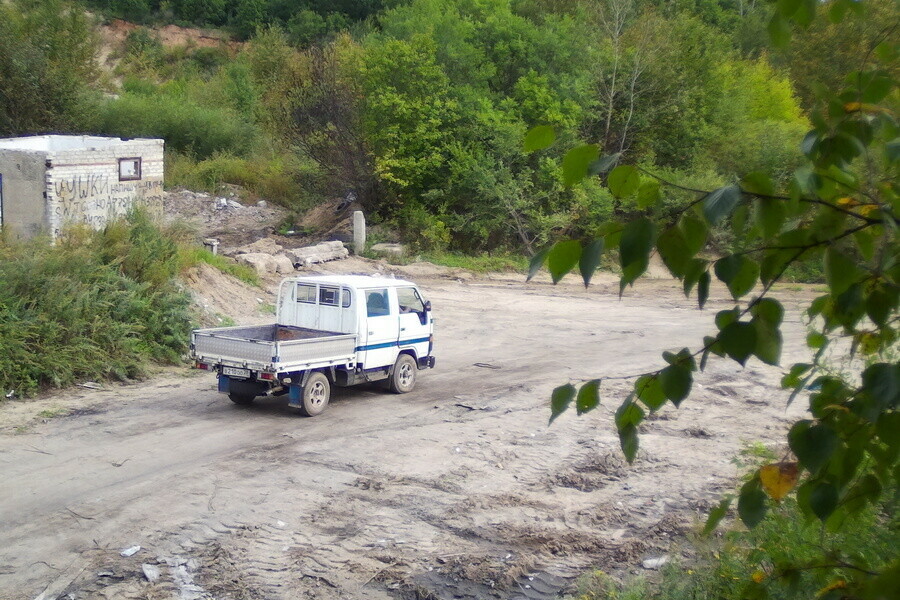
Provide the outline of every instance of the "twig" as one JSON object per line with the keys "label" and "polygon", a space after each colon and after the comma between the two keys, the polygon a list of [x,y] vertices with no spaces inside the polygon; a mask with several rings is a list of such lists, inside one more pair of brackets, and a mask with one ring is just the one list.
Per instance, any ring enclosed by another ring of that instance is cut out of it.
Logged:
{"label": "twig", "polygon": [[96,518],[82,515],[74,511],[67,507],[65,507],[65,510],[77,518],[87,520],[93,520]]}
{"label": "twig", "polygon": [[28,447],[22,449],[28,451],[52,456],[53,454],[49,452],[39,449],[32,445]]}

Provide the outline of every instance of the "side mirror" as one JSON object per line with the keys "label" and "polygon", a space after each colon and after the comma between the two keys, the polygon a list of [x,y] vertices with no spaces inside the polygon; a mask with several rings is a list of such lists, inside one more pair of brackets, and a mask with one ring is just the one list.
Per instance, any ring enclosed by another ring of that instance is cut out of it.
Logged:
{"label": "side mirror", "polygon": [[424,305],[426,313],[432,310],[432,305],[430,299],[429,301],[425,301]]}

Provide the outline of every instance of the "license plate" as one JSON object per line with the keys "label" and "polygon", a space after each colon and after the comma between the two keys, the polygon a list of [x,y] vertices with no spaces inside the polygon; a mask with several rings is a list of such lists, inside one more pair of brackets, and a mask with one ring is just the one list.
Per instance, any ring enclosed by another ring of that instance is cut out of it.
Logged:
{"label": "license plate", "polygon": [[250,369],[245,369],[229,367],[225,366],[222,370],[222,374],[228,376],[244,378],[250,378]]}

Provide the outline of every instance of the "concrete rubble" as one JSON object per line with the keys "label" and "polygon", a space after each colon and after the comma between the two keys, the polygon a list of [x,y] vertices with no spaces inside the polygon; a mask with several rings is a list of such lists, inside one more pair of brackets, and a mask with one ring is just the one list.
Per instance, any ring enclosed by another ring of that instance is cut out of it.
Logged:
{"label": "concrete rubble", "polygon": [[339,241],[333,241],[323,242],[313,246],[291,249],[285,249],[270,238],[263,238],[251,244],[236,249],[230,252],[238,262],[252,267],[261,275],[274,273],[281,274],[289,274],[295,271],[312,265],[348,257],[350,251]]}

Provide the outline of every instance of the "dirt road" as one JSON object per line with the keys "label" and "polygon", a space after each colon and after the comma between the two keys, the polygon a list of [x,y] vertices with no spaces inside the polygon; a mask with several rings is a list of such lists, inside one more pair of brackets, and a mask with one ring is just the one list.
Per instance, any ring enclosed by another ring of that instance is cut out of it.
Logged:
{"label": "dirt road", "polygon": [[[78,411],[16,429],[7,417],[0,438],[0,598],[290,599],[295,598],[554,598],[582,569],[596,567],[618,574],[640,568],[641,560],[671,552],[670,540],[693,525],[701,512],[733,485],[736,469],[731,461],[744,442],[778,442],[784,433],[786,396],[776,385],[782,371],[752,361],[745,370],[720,359],[699,376],[697,393],[677,411],[667,407],[643,426],[639,459],[630,467],[621,461],[611,415],[625,394],[626,382],[603,383],[604,406],[584,418],[567,413],[548,428],[548,396],[553,387],[567,381],[636,373],[658,366],[660,350],[694,346],[711,328],[712,312],[731,306],[720,290],[702,313],[669,282],[642,283],[619,301],[614,284],[602,284],[585,291],[573,283],[557,287],[511,280],[467,282],[433,279],[420,281],[435,306],[438,368],[423,372],[414,393],[395,397],[374,387],[337,390],[326,413],[312,420],[296,416],[283,398],[259,400],[251,407],[238,407],[216,392],[212,375],[176,371],[141,384],[78,392]],[[785,360],[803,358],[803,330],[795,307],[788,306]],[[64,406],[68,392],[38,402],[34,407]],[[18,403],[4,403],[0,409],[8,418]],[[127,558],[119,553],[133,545],[141,549]]]}

